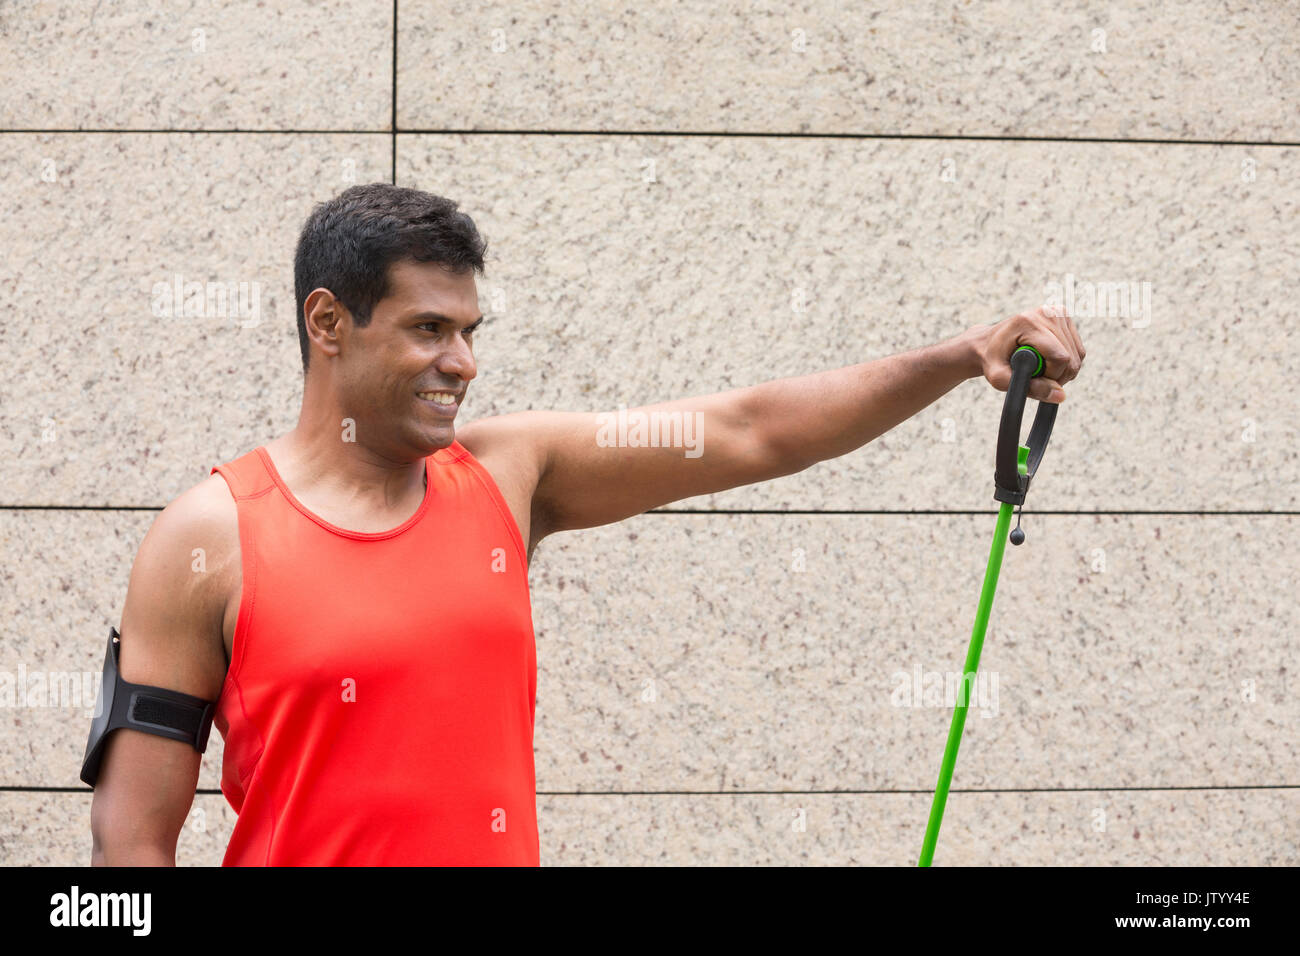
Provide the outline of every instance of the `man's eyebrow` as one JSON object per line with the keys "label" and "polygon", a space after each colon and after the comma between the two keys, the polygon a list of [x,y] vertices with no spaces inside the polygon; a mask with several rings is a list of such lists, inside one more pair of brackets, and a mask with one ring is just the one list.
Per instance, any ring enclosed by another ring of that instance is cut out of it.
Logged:
{"label": "man's eyebrow", "polygon": [[[457,324],[457,320],[437,312],[421,312],[410,317],[410,320],[429,321],[433,321],[448,324]],[[464,331],[472,331],[476,329],[485,322],[485,315],[480,315],[477,320],[467,327]]]}

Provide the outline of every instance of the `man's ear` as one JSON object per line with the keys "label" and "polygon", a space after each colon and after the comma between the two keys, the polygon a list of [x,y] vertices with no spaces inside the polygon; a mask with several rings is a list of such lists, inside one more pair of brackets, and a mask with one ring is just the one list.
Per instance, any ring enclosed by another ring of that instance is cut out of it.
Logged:
{"label": "man's ear", "polygon": [[327,289],[322,287],[312,290],[304,304],[304,319],[308,338],[326,355],[334,356],[339,353],[341,327],[344,317],[349,315],[345,306]]}

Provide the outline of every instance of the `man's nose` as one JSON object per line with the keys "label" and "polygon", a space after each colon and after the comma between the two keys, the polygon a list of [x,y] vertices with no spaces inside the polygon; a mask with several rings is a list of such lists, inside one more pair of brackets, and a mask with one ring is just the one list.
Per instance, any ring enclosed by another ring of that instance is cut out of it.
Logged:
{"label": "man's nose", "polygon": [[471,345],[458,335],[454,344],[447,349],[440,355],[438,364],[439,370],[449,375],[454,375],[467,382],[476,377],[477,369]]}

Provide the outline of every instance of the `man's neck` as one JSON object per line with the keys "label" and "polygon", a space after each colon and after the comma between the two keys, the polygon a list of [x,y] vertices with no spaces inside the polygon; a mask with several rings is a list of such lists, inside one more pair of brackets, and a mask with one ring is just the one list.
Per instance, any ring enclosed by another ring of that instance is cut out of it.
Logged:
{"label": "man's neck", "polygon": [[390,512],[407,510],[412,500],[417,504],[423,499],[427,484],[425,461],[421,458],[413,462],[399,461],[358,443],[342,441],[337,430],[326,436],[305,434],[300,426],[265,445],[277,471],[290,490],[306,504],[306,498],[355,513],[382,515]]}

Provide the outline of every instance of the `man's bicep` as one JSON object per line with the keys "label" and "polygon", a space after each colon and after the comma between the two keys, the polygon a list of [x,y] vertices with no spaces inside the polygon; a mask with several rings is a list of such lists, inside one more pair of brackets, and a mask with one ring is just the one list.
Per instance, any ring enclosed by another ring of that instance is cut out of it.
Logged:
{"label": "man's bicep", "polygon": [[682,499],[712,493],[777,476],[780,471],[770,449],[745,417],[744,407],[736,391],[601,413],[535,412],[535,431],[544,449],[544,465],[537,489],[538,508],[548,531],[574,530],[614,522]]}
{"label": "man's bicep", "polygon": [[237,562],[237,518],[233,498],[225,505],[212,494],[212,484],[205,489],[193,488],[161,512],[142,542],[132,568],[120,623],[119,670],[124,681],[165,688],[209,700],[215,700],[225,679],[225,663],[221,629],[226,597],[223,586],[230,581],[231,562]]}

